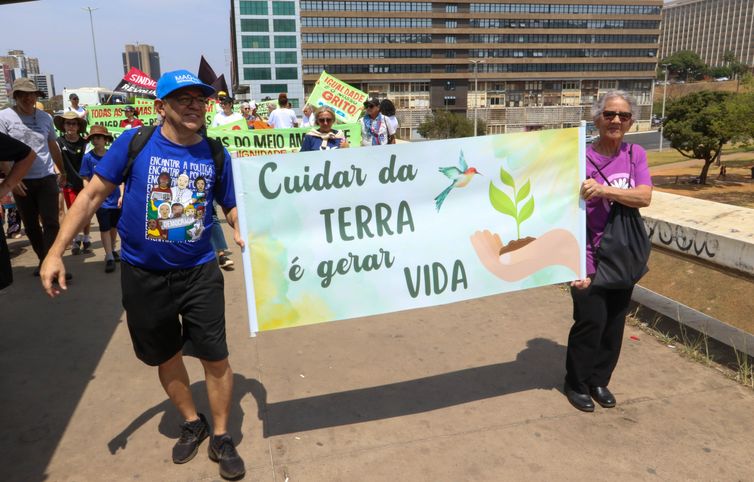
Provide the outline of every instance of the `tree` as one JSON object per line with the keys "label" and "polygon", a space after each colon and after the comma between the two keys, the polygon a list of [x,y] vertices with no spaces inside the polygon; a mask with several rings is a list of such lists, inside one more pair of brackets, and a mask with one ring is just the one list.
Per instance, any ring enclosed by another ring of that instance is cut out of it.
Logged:
{"label": "tree", "polygon": [[[451,112],[447,110],[438,110],[433,112],[433,116],[428,116],[423,123],[420,124],[417,130],[422,137],[432,139],[442,139],[468,137],[473,136],[473,121],[462,115]],[[483,135],[486,133],[486,124],[479,119],[477,129],[477,135]]]}
{"label": "tree", "polygon": [[719,78],[726,77],[730,79],[733,75],[733,72],[731,68],[726,66],[720,66],[714,67],[709,69],[709,75],[714,78]]}
{"label": "tree", "polygon": [[668,68],[670,74],[674,77],[686,81],[690,79],[700,80],[705,74],[707,70],[707,66],[697,53],[690,51],[678,51],[662,60],[659,64],[670,64]]}
{"label": "tree", "polygon": [[754,113],[754,101],[747,96],[717,91],[700,91],[670,101],[667,107],[664,128],[665,137],[669,139],[672,147],[685,157],[692,159],[703,159],[705,163],[699,177],[700,184],[705,184],[710,166],[720,156],[723,146],[730,141],[742,141],[751,138],[754,129],[747,120],[746,115]]}

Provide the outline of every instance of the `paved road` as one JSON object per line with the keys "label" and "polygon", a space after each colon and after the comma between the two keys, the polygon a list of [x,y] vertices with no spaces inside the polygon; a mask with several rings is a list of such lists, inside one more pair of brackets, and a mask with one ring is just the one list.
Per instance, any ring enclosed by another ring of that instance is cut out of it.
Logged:
{"label": "paved road", "polygon": [[[659,131],[652,131],[650,132],[645,132],[633,134],[627,134],[626,139],[627,141],[638,144],[645,148],[645,150],[655,150],[659,149],[660,136]],[[663,143],[663,149],[669,148],[670,142],[666,137]]]}
{"label": "paved road", "polygon": [[[686,359],[632,327],[626,327],[623,352],[611,384],[620,404],[588,414],[575,411],[561,394],[567,337],[571,322],[570,295],[554,286],[429,308],[263,333],[253,339],[248,336],[240,252],[235,251],[236,271],[224,272],[231,362],[236,373],[230,429],[249,470],[246,480],[271,482],[396,481],[617,480],[752,480],[751,448],[754,444],[753,392],[705,366]],[[178,435],[179,418],[160,388],[156,372],[136,361],[122,315],[118,274],[104,274],[102,247],[96,242],[94,254],[63,258],[76,277],[63,297],[48,300],[32,273],[37,262],[26,240],[10,240],[11,248],[27,251],[13,260],[16,283],[0,296],[0,412],[4,426],[0,436],[2,481],[215,481],[218,466],[207,459],[205,441],[196,458],[186,465],[172,465],[169,452]],[[209,415],[201,366],[191,358],[187,363],[200,410]]]}

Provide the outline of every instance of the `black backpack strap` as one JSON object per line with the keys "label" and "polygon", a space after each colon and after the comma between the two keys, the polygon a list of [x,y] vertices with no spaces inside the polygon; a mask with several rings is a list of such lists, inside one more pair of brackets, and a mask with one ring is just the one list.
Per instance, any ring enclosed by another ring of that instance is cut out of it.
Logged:
{"label": "black backpack strap", "polygon": [[225,157],[225,151],[224,147],[220,141],[216,139],[208,137],[205,138],[209,144],[211,153],[215,168],[215,187],[220,183],[224,171]]}
{"label": "black backpack strap", "polygon": [[139,128],[136,134],[134,135],[129,143],[127,163],[122,172],[122,182],[125,183],[130,175],[135,160],[143,149],[155,131],[157,126],[144,126]]}
{"label": "black backpack strap", "polygon": [[610,183],[606,176],[604,174],[594,161],[587,155],[586,157],[587,159],[593,166],[603,178],[607,183],[609,185]]}

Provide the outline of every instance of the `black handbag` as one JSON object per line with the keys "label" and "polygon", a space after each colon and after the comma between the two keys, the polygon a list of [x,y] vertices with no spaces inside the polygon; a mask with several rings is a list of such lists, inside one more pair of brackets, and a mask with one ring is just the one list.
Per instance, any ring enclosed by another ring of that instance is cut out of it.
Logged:
{"label": "black handbag", "polygon": [[[606,289],[630,289],[648,272],[647,264],[652,246],[638,208],[626,206],[617,202],[613,202],[600,244],[596,250],[592,244],[596,267],[596,274],[590,285]],[[606,177],[595,163],[587,157],[589,161],[610,186]],[[633,168],[632,145],[629,150],[631,169],[630,177],[633,178]],[[591,242],[592,236],[588,236]]]}

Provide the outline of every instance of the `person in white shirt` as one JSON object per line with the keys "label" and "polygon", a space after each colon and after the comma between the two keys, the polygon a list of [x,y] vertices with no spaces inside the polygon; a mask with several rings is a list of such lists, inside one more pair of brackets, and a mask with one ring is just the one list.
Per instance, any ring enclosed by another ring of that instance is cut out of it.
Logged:
{"label": "person in white shirt", "polygon": [[312,106],[308,104],[306,104],[303,109],[303,114],[302,118],[301,127],[317,127],[314,114],[314,110]]}
{"label": "person in white shirt", "polygon": [[75,112],[78,116],[86,122],[88,121],[87,116],[87,112],[85,108],[79,105],[79,98],[76,93],[71,93],[69,96],[69,100],[71,104],[68,108],[67,111]]}
{"label": "person in white shirt", "polygon": [[220,100],[220,104],[222,108],[222,111],[216,114],[212,122],[211,127],[218,127],[245,119],[240,113],[233,112],[233,99],[230,97],[222,97]]}
{"label": "person in white shirt", "polygon": [[271,112],[267,121],[270,126],[277,129],[298,127],[298,119],[294,111],[287,107],[289,103],[286,93],[281,93],[278,98],[278,108]]}

